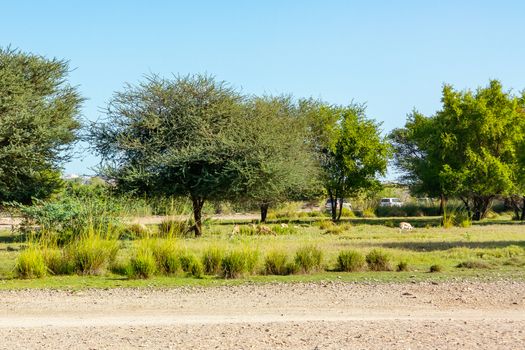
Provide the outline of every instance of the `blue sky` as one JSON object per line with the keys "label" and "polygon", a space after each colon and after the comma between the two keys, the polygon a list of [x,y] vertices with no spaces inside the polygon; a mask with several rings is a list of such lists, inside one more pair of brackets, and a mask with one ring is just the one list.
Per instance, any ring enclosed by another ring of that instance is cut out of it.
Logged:
{"label": "blue sky", "polygon": [[[517,92],[525,88],[525,25],[522,18],[525,11],[525,2],[517,1],[295,1],[291,0],[229,1],[20,1],[2,2],[2,18],[0,22],[0,46],[10,45],[25,51],[69,60],[72,69],[70,80],[88,100],[84,103],[83,114],[92,121],[102,116],[101,111],[114,91],[121,89],[125,82],[136,83],[148,73],[169,74],[210,73],[249,94],[271,94],[290,93],[298,97],[318,97],[332,103],[345,104],[353,101],[366,103],[368,116],[383,122],[384,132],[403,125],[407,114],[414,108],[429,115],[440,108],[440,91],[443,83],[453,84],[457,89],[472,88],[487,84],[489,79],[500,79],[505,87]],[[89,169],[97,164],[97,158],[82,151],[78,158],[65,166],[65,173],[94,173]]]}

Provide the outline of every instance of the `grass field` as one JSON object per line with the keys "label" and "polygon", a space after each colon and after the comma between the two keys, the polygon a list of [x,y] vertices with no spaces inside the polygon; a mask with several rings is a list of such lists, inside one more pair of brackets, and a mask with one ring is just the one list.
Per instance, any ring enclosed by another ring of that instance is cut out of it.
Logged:
{"label": "grass field", "polygon": [[[26,245],[8,231],[0,232],[0,288],[60,288],[111,287],[205,285],[233,284],[250,282],[339,280],[379,282],[385,281],[448,280],[458,278],[495,279],[500,278],[525,279],[525,226],[520,224],[498,223],[493,222],[469,227],[444,229],[434,226],[436,219],[408,220],[418,226],[414,230],[401,232],[396,226],[398,222],[407,218],[385,220],[373,220],[357,219],[334,226],[327,221],[300,221],[289,224],[290,228],[286,233],[274,235],[257,235],[237,234],[232,237],[233,222],[208,222],[204,236],[198,239],[190,238],[180,238],[175,242],[180,250],[199,257],[212,246],[225,252],[233,250],[248,250],[255,253],[257,258],[254,274],[238,279],[228,280],[215,276],[206,275],[201,278],[190,278],[180,274],[173,276],[155,276],[149,279],[132,279],[107,272],[99,276],[50,276],[39,279],[25,280],[15,278],[14,269],[17,257]],[[292,262],[296,250],[306,246],[315,246],[323,252],[322,270],[315,273],[280,276],[266,275],[262,273],[265,257],[269,252],[278,251],[286,254]],[[391,271],[374,272],[370,271],[346,272],[336,271],[338,254],[342,251],[351,250],[359,252],[364,256],[374,249],[379,249],[388,256]],[[127,262],[137,241],[121,241],[116,261]],[[401,262],[405,271],[396,272],[396,268]],[[439,273],[429,273],[431,266],[435,266]]]}

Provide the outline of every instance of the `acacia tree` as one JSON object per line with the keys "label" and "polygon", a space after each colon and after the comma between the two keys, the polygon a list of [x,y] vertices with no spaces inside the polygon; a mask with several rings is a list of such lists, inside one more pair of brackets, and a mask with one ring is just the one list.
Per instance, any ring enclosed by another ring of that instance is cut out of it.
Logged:
{"label": "acacia tree", "polygon": [[60,173],[61,166],[71,155],[70,150],[80,127],[79,117],[82,100],[76,88],[67,84],[68,63],[62,60],[52,59],[8,48],[0,49],[0,201],[16,201],[29,204],[32,198],[45,198],[61,186]]}
{"label": "acacia tree", "polygon": [[[337,221],[341,218],[343,203],[342,198],[355,196],[360,193],[380,186],[377,177],[385,174],[390,151],[390,147],[384,138],[380,136],[380,124],[371,119],[366,118],[364,106],[354,104],[347,106],[332,106],[320,103],[310,103],[310,129],[312,137],[312,145],[315,150],[322,171],[321,178],[332,203],[332,220]],[[335,207],[339,202],[339,208]]]}
{"label": "acacia tree", "polygon": [[261,213],[261,222],[266,222],[268,208],[276,203],[289,199],[301,197],[314,185],[317,178],[317,171],[312,154],[306,142],[306,126],[304,118],[302,118],[298,107],[290,96],[283,96],[273,97],[252,97],[245,105],[243,121],[247,124],[238,128],[243,137],[244,160],[239,171],[243,176],[237,178],[237,188],[241,199],[259,205]]}
{"label": "acacia tree", "polygon": [[[456,91],[449,85],[444,85],[442,98],[443,108],[431,117],[418,116],[421,120],[418,124],[410,119],[404,129],[396,131],[393,135],[419,135],[420,138],[414,137],[404,140],[399,137],[398,156],[398,165],[423,186],[428,193],[438,191],[442,194],[456,196],[462,200],[470,217],[475,220],[483,220],[497,195],[508,195],[516,188],[518,147],[524,136],[524,113],[525,99],[521,96],[514,96],[502,90],[502,85],[494,79],[486,88],[479,88],[475,91]],[[412,157],[413,153],[402,151],[413,147],[418,156]],[[427,177],[425,167],[432,171],[433,175]]]}
{"label": "acacia tree", "polygon": [[101,173],[116,180],[117,186],[122,190],[166,195],[187,196],[193,204],[194,230],[196,237],[202,234],[202,209],[206,200],[225,199],[235,195],[231,184],[239,174],[241,160],[241,137],[237,129],[240,123],[242,97],[223,82],[218,82],[210,76],[194,75],[169,79],[151,76],[137,86],[127,85],[123,91],[115,94],[108,107],[106,120],[92,126],[90,137],[96,150],[102,157]]}

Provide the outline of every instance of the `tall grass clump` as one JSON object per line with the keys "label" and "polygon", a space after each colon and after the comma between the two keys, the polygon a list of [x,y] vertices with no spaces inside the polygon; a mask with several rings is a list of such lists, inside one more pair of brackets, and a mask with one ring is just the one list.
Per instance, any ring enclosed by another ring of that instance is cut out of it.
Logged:
{"label": "tall grass clump", "polygon": [[184,237],[188,235],[191,231],[191,225],[189,221],[183,221],[177,220],[169,219],[161,222],[159,226],[159,237]]}
{"label": "tall grass clump", "polygon": [[204,269],[202,263],[193,253],[186,252],[180,256],[180,262],[182,270],[188,275],[194,277],[201,278],[204,272]]}
{"label": "tall grass clump", "polygon": [[366,261],[370,270],[375,271],[390,271],[392,270],[390,261],[390,257],[387,253],[382,250],[378,249],[372,249],[366,256]]}
{"label": "tall grass clump", "polygon": [[119,241],[112,239],[105,239],[99,234],[92,232],[89,234],[84,236],[77,240],[72,242],[66,249],[66,255],[76,273],[84,275],[97,275],[102,273],[106,267],[114,261],[119,248]]}
{"label": "tall grass clump", "polygon": [[338,271],[349,272],[359,271],[363,270],[366,266],[366,261],[364,256],[360,252],[352,250],[346,250],[341,252],[340,252],[337,258],[337,267]]}
{"label": "tall grass clump", "polygon": [[17,277],[30,279],[35,278],[40,278],[45,276],[47,270],[44,257],[40,248],[35,246],[30,246],[30,247],[22,251],[18,257],[16,263],[15,268],[15,272]]}
{"label": "tall grass clump", "polygon": [[224,251],[218,247],[210,247],[205,250],[202,256],[202,262],[203,268],[205,273],[211,275],[216,275],[220,274],[221,270],[221,261],[224,255]]}
{"label": "tall grass clump", "polygon": [[257,265],[258,259],[258,250],[244,249],[242,250],[235,250],[231,251],[224,256],[221,261],[221,273],[222,277],[227,278],[237,278],[249,273],[253,273]]}
{"label": "tall grass clump", "polygon": [[181,270],[181,263],[180,258],[182,254],[181,250],[178,248],[177,241],[171,237],[166,239],[159,239],[153,240],[149,243],[157,266],[158,271],[168,275],[172,275],[175,274]]}
{"label": "tall grass clump", "polygon": [[48,247],[42,249],[42,252],[47,269],[51,274],[56,275],[66,275],[70,274],[74,272],[74,268],[62,249],[56,248],[52,248]]}
{"label": "tall grass clump", "polygon": [[264,262],[264,273],[268,275],[286,275],[293,274],[296,269],[294,264],[289,261],[288,255],[285,251],[275,250],[269,252],[266,256]]}
{"label": "tall grass clump", "polygon": [[130,268],[128,269],[129,277],[136,278],[141,278],[145,279],[149,278],[155,274],[156,270],[156,262],[152,251],[149,245],[141,243],[135,250],[130,260]]}
{"label": "tall grass clump", "polygon": [[300,248],[296,251],[294,261],[299,271],[306,273],[318,271],[322,269],[322,261],[323,255],[321,250],[317,247],[312,245],[308,245]]}

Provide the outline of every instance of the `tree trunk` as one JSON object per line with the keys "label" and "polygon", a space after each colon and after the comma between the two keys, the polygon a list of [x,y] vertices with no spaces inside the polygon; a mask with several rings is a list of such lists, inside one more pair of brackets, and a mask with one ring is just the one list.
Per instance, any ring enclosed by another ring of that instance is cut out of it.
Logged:
{"label": "tree trunk", "polygon": [[331,208],[331,213],[332,221],[337,221],[337,201],[335,200],[333,195],[331,191],[328,191],[330,200]]}
{"label": "tree trunk", "polygon": [[473,202],[474,202],[473,207],[474,205],[474,213],[472,219],[476,221],[479,221],[485,218],[488,213],[488,212],[492,205],[493,197],[494,196],[475,196]]}
{"label": "tree trunk", "polygon": [[440,206],[438,215],[440,216],[444,214],[444,208],[446,204],[446,200],[444,195],[442,194],[440,194]]}
{"label": "tree trunk", "polygon": [[192,196],[191,199],[192,199],[193,213],[195,223],[193,227],[194,233],[195,233],[195,237],[200,237],[202,234],[202,210],[205,199],[201,197],[197,196]]}
{"label": "tree trunk", "polygon": [[525,196],[523,196],[522,199],[522,206],[521,221],[525,221]]}
{"label": "tree trunk", "polygon": [[338,220],[339,222],[342,215],[343,201],[342,197],[339,203],[339,210],[337,220],[337,222]]}
{"label": "tree trunk", "polygon": [[269,205],[268,203],[263,203],[260,205],[261,219],[261,223],[265,223],[266,222]]}
{"label": "tree trunk", "polygon": [[469,220],[473,219],[472,218],[472,210],[469,201],[468,196],[467,198],[461,197],[460,197],[464,204],[467,211],[467,215]]}

